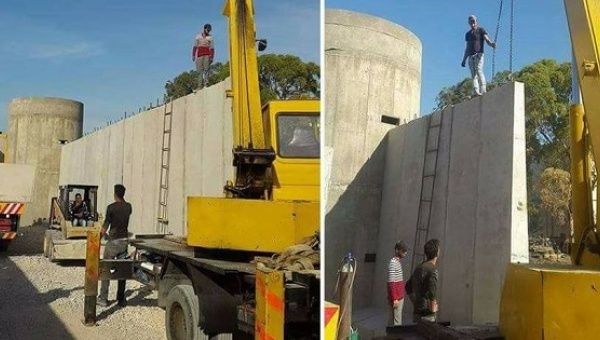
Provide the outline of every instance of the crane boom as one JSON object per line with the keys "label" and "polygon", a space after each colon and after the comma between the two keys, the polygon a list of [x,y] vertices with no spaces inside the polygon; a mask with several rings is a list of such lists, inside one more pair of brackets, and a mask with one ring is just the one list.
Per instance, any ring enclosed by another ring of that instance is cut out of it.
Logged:
{"label": "crane boom", "polygon": [[[595,230],[591,212],[591,201],[592,191],[586,140],[591,144],[592,155],[595,162],[600,161],[600,97],[597,92],[600,87],[600,2],[596,0],[564,0],[574,59],[573,65],[574,91],[578,92],[577,85],[579,86],[583,100],[583,106],[577,104],[578,93],[571,109],[571,167],[573,207],[573,220],[575,243],[571,254],[575,264],[600,264],[600,257],[585,253],[584,242],[592,233],[596,234],[593,242],[598,244],[599,236]],[[587,129],[587,136],[584,131],[584,124]]]}
{"label": "crane boom", "polygon": [[255,148],[260,149],[265,147],[264,131],[261,112],[260,93],[257,66],[255,28],[253,0],[226,0],[223,14],[229,18],[230,66],[232,89],[230,93],[233,103],[234,147],[241,146],[245,148]]}

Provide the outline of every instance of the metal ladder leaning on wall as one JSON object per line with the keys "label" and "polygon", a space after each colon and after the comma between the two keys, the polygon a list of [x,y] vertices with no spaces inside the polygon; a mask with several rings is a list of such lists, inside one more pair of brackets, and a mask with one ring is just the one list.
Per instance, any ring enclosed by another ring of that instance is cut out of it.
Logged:
{"label": "metal ladder leaning on wall", "polygon": [[[441,127],[443,119],[443,110],[439,113],[439,120],[434,118],[435,113],[428,117],[428,125],[426,137],[426,144],[424,157],[420,197],[417,222],[415,234],[411,266],[411,271],[415,270],[415,265],[419,264],[426,259],[423,248],[429,237],[429,232],[434,189],[435,185],[436,173],[438,158],[438,152],[441,133]],[[428,166],[428,157],[433,159],[430,169]],[[432,136],[432,130],[437,130],[437,136]],[[425,185],[427,181],[431,181],[431,185]]]}
{"label": "metal ladder leaning on wall", "polygon": [[168,200],[168,183],[170,158],[171,136],[173,106],[173,102],[172,98],[168,98],[164,105],[164,109],[163,132],[161,150],[161,159],[160,176],[158,202],[158,214],[156,232],[164,235],[167,231],[168,223],[168,210],[167,206]]}

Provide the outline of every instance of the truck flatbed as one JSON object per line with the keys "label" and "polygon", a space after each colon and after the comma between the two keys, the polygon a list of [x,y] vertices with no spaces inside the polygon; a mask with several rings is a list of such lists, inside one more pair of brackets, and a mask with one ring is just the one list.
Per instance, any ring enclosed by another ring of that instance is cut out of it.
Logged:
{"label": "truck flatbed", "polygon": [[193,248],[181,243],[162,238],[150,238],[146,239],[134,239],[130,241],[130,244],[139,249],[150,251],[165,257],[171,257],[179,260],[220,274],[237,273],[244,273],[254,275],[256,271],[255,264],[247,262],[240,262],[220,260],[198,257],[194,257],[194,252]]}

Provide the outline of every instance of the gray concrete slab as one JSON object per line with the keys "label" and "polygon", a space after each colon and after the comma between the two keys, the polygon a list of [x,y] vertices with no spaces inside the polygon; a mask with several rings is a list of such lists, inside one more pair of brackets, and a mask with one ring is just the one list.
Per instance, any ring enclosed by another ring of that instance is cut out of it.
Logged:
{"label": "gray concrete slab", "polygon": [[[64,146],[61,161],[60,184],[91,184],[99,186],[98,206],[101,213],[105,212],[105,207],[113,201],[113,185],[121,183],[127,187],[126,198],[133,206],[133,213],[130,220],[130,231],[134,233],[155,233],[158,213],[158,197],[162,146],[164,107],[159,107],[135,115],[79,139]],[[231,101],[224,96],[231,83],[227,80],[196,93],[175,100],[173,104],[173,115],[168,204],[169,232],[179,236],[187,235],[185,203],[188,195],[222,196],[222,189],[226,180],[232,178],[232,124]]]}
{"label": "gray concrete slab", "polygon": [[[366,300],[372,301],[370,306],[379,309],[379,315],[385,315],[389,307],[386,297],[387,266],[396,240],[401,239],[413,247],[418,215],[429,212],[428,203],[419,204],[421,188],[425,191],[433,190],[429,238],[441,239],[441,253],[439,265],[439,282],[440,318],[461,325],[480,324],[497,322],[500,293],[506,265],[511,261],[527,259],[527,223],[526,216],[524,120],[522,83],[508,84],[474,100],[468,101],[434,114],[433,119],[441,122],[440,133],[435,171],[431,162],[427,171],[435,174],[435,182],[423,181],[422,172],[428,162],[425,156],[426,138],[429,118],[425,117],[395,128],[388,133],[376,255],[375,273],[370,294],[360,290],[359,294],[367,294]],[[407,278],[411,271],[412,250],[402,262]],[[385,327],[386,317],[370,318],[369,328],[379,319],[379,327]],[[410,303],[405,303],[404,316],[408,321],[411,313]]]}

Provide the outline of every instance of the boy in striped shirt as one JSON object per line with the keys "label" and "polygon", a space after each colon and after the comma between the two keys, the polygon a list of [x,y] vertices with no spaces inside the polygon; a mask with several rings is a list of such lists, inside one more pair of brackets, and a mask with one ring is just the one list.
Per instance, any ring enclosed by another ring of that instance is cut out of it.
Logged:
{"label": "boy in striped shirt", "polygon": [[402,325],[402,311],[405,293],[405,283],[403,277],[403,273],[401,259],[405,257],[408,250],[408,248],[403,241],[398,241],[395,245],[395,256],[391,258],[388,268],[388,296],[391,306],[391,318],[393,326]]}

